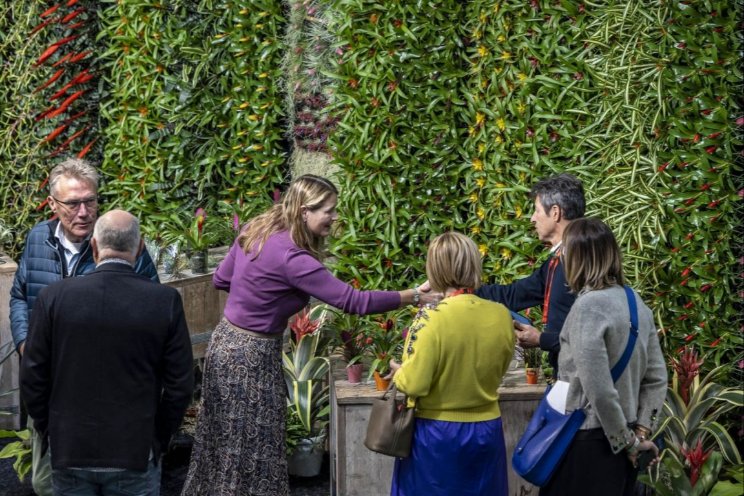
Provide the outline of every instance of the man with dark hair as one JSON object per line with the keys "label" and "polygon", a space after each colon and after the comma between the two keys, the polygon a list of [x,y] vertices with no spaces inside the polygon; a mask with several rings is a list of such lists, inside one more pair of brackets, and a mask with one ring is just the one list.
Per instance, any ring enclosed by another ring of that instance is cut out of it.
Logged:
{"label": "man with dark hair", "polygon": [[[23,356],[31,311],[39,291],[55,281],[91,273],[95,268],[89,241],[98,215],[98,172],[85,160],[69,158],[54,167],[49,174],[50,194],[46,200],[57,219],[42,222],[33,227],[27,236],[24,250],[21,256],[10,293],[10,316],[12,337],[19,354]],[[39,438],[29,421],[32,437],[32,484],[37,496],[52,496],[51,473],[48,455],[42,456]],[[135,263],[135,271],[157,282],[159,277],[148,252],[144,250]]]}
{"label": "man with dark hair", "polygon": [[193,356],[181,298],[175,289],[154,282],[134,272],[135,261],[143,249],[138,220],[126,211],[114,210],[98,218],[91,242],[92,255],[97,265],[94,272],[84,277],[66,279],[47,286],[39,292],[31,318],[25,353],[21,363],[21,394],[38,431],[51,454],[53,492],[55,496],[68,496],[84,494],[115,495],[159,495],[161,453],[167,449],[170,438],[179,426],[193,390]]}
{"label": "man with dark hair", "polygon": [[557,376],[558,354],[560,348],[559,335],[566,317],[575,299],[566,282],[563,266],[560,262],[560,246],[564,229],[573,220],[584,216],[585,206],[584,189],[581,181],[571,174],[564,173],[538,181],[531,190],[530,197],[534,200],[535,210],[531,219],[540,240],[551,246],[551,257],[529,276],[507,285],[494,284],[481,286],[476,293],[480,297],[502,303],[512,310],[517,311],[535,306],[542,305],[543,317],[543,332],[539,332],[535,327],[516,323],[518,344],[524,348],[538,347],[549,352],[549,362]]}

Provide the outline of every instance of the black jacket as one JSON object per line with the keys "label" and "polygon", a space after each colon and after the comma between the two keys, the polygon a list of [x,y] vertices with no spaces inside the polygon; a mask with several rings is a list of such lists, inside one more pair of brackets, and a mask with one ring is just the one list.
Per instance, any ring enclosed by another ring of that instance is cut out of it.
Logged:
{"label": "black jacket", "polygon": [[[79,260],[73,267],[66,267],[64,255],[55,235],[59,220],[43,221],[33,227],[27,236],[24,249],[20,258],[10,294],[10,311],[11,329],[14,342],[17,348],[26,339],[31,311],[39,291],[46,286],[67,277],[86,275],[94,271],[95,267],[89,242],[87,238],[83,243]],[[159,282],[157,271],[149,254],[145,248],[134,266],[136,272],[144,275],[156,282]]]}
{"label": "black jacket", "polygon": [[[508,285],[484,285],[477,290],[476,294],[483,298],[502,303],[513,311],[518,311],[535,306],[542,306],[548,277],[550,257],[533,273]],[[548,320],[540,337],[540,348],[549,352],[549,361],[556,375],[558,368],[558,354],[560,350],[559,336],[565,320],[575,300],[575,295],[571,293],[566,280],[562,262],[557,264],[555,271],[549,302]]]}
{"label": "black jacket", "polygon": [[150,450],[158,457],[179,425],[191,397],[193,386],[193,356],[181,298],[175,289],[161,285],[135,273],[128,265],[117,263],[102,264],[87,277],[66,279],[41,289],[32,313],[25,352],[21,365],[21,394],[38,431],[49,436],[53,468],[86,467],[111,467],[142,471],[146,470]]}

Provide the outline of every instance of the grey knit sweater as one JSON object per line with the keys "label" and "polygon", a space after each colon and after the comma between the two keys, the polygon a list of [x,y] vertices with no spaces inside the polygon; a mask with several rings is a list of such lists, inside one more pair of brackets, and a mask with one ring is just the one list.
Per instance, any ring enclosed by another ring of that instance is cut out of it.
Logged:
{"label": "grey knit sweater", "polygon": [[628,342],[630,316],[626,294],[621,286],[614,286],[605,289],[581,292],[566,319],[560,338],[559,379],[570,383],[566,409],[571,410],[585,406],[587,417],[581,429],[602,428],[615,453],[619,452],[632,440],[633,432],[631,426],[637,423],[653,430],[665,398],[667,386],[667,372],[651,311],[634,292],[638,309],[639,334],[628,365],[616,383],[612,381],[610,370],[619,360]]}

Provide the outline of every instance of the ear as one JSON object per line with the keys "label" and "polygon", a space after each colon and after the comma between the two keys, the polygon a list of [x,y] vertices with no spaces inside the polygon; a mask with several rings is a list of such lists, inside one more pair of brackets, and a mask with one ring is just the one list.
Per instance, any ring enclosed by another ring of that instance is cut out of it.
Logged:
{"label": "ear", "polygon": [[139,257],[143,252],[145,248],[144,240],[141,237],[139,243],[139,244],[135,257],[135,259]]}
{"label": "ear", "polygon": [[307,207],[303,206],[300,207],[301,218],[303,222],[306,222],[307,218],[307,214],[308,210]]}
{"label": "ear", "polygon": [[559,205],[553,205],[551,208],[550,216],[555,223],[559,223],[562,219],[562,211]]}
{"label": "ear", "polygon": [[52,211],[52,212],[56,214],[58,206],[51,195],[50,194],[47,198],[47,203]]}
{"label": "ear", "polygon": [[93,259],[96,264],[98,263],[99,259],[99,251],[97,241],[95,238],[91,238],[90,244],[92,251]]}

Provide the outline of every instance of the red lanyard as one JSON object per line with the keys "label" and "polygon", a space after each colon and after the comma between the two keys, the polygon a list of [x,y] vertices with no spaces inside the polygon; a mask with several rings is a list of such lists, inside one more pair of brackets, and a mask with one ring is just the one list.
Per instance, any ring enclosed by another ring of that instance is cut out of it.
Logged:
{"label": "red lanyard", "polygon": [[544,295],[543,310],[542,323],[547,325],[550,303],[550,299],[555,272],[560,259],[560,247],[553,255],[549,263],[546,287]]}

